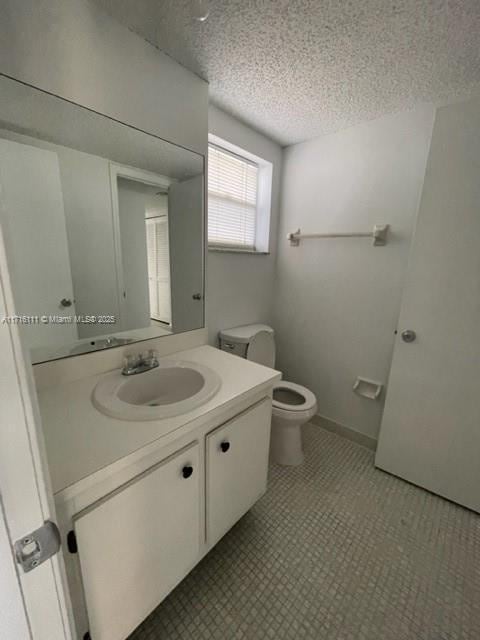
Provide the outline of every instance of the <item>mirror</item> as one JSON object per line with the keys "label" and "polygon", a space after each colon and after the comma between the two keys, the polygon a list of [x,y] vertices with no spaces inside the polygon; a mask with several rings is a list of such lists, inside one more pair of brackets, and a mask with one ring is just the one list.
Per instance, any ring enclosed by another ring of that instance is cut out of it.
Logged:
{"label": "mirror", "polygon": [[23,337],[35,363],[204,327],[204,160],[202,156],[60,98],[0,75],[0,219],[18,316],[0,319],[20,324]]}

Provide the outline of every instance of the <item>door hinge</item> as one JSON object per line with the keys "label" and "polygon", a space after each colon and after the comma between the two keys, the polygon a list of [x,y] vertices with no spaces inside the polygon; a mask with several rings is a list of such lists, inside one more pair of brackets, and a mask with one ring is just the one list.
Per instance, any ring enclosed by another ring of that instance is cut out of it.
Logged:
{"label": "door hinge", "polygon": [[29,572],[53,556],[60,550],[61,542],[60,533],[56,524],[50,521],[46,521],[42,527],[26,535],[15,542],[14,546],[15,556],[17,561],[22,567],[25,572]]}
{"label": "door hinge", "polygon": [[78,553],[78,547],[77,542],[76,535],[74,530],[72,530],[68,532],[67,537],[67,547],[70,553],[74,554]]}

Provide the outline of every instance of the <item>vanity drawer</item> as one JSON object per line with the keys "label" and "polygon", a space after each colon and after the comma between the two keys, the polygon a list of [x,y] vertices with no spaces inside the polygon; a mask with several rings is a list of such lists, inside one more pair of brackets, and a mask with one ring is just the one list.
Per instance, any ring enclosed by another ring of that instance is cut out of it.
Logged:
{"label": "vanity drawer", "polygon": [[206,437],[206,493],[207,525],[207,544],[212,545],[227,532],[239,518],[245,514],[266,490],[267,480],[271,417],[271,398],[265,398],[252,407],[210,433]]}
{"label": "vanity drawer", "polygon": [[124,640],[180,581],[196,562],[200,547],[200,502],[201,486],[199,444],[195,442],[160,463],[79,514],[74,523],[91,637],[95,640]]}

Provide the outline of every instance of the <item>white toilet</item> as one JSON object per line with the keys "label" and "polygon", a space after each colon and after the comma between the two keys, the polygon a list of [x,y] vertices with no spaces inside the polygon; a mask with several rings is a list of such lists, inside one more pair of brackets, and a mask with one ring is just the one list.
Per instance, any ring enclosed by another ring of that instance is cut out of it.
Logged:
{"label": "white toilet", "polygon": [[[303,386],[290,382],[280,381],[274,385],[273,394],[272,425],[270,453],[272,461],[284,465],[299,465],[304,461],[301,432],[301,426],[313,417],[317,410],[317,403],[314,394]],[[275,363],[275,351],[274,332],[271,327],[261,324],[240,326],[219,332],[220,348],[231,353],[265,366],[273,368]]]}

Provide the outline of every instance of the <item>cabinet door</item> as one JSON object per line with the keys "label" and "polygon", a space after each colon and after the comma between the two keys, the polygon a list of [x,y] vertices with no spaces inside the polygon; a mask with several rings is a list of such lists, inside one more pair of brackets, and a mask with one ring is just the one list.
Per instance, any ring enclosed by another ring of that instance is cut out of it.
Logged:
{"label": "cabinet door", "polygon": [[238,519],[247,512],[266,490],[271,419],[271,400],[267,397],[254,406],[209,434],[206,439],[207,463],[207,542],[212,544],[225,534]]}
{"label": "cabinet door", "polygon": [[92,640],[124,640],[160,602],[194,565],[199,553],[200,533],[199,507],[200,501],[199,445],[195,442],[144,473],[80,514],[74,523]]}

